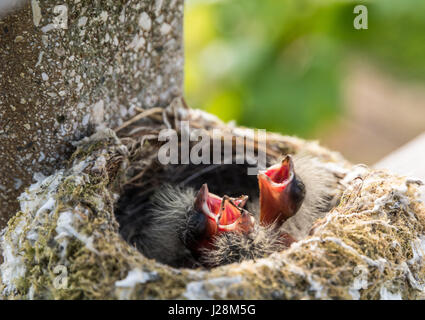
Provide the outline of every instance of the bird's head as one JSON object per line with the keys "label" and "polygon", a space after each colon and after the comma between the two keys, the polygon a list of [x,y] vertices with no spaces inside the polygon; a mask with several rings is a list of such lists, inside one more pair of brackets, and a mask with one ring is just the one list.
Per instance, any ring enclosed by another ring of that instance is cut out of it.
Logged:
{"label": "bird's head", "polygon": [[300,209],[305,197],[305,188],[304,184],[296,174],[294,169],[294,165],[291,156],[288,155],[279,163],[259,172],[258,177],[260,192],[260,223],[264,225],[269,225],[274,223],[278,226],[282,225],[288,218],[294,215]]}
{"label": "bird's head", "polygon": [[188,232],[186,232],[184,241],[187,247],[194,252],[198,252],[203,249],[211,247],[214,237],[222,233],[229,232],[237,232],[248,233],[253,229],[255,221],[254,217],[247,211],[243,209],[248,199],[247,195],[236,198],[226,196],[220,197],[208,191],[207,184],[204,184],[199,191],[196,196],[193,209],[188,218]]}

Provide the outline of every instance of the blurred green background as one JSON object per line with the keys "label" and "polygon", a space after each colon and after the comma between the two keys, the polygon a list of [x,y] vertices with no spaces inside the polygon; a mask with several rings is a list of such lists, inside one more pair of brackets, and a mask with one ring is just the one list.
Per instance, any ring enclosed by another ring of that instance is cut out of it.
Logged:
{"label": "blurred green background", "polygon": [[[356,117],[370,120],[367,102],[360,108],[364,115],[349,109],[356,108],[355,97],[347,98],[347,82],[351,81],[349,76],[361,65],[360,69],[369,70],[371,66],[380,72],[365,72],[355,79],[360,85],[375,77],[379,92],[379,81],[397,81],[409,87],[413,83],[415,87],[425,81],[425,0],[328,1],[297,0],[187,0],[185,11],[185,95],[190,106],[203,109],[217,115],[225,121],[234,120],[240,125],[255,127],[311,139],[316,138],[323,140],[325,145],[340,149],[355,161],[373,162],[398,146],[406,142],[425,128],[425,122],[417,123],[418,129],[397,135],[399,140],[391,138],[383,129],[374,133],[377,143],[370,137],[353,138],[359,132],[373,130],[374,123],[366,124],[367,129],[353,129],[350,133],[345,127],[355,126],[350,122],[361,123]],[[367,5],[368,13],[368,30],[356,30],[353,26],[355,15],[352,10],[359,4]],[[391,87],[378,94],[391,102],[393,91]],[[379,152],[373,144],[386,145],[378,140],[385,140],[388,146]],[[368,143],[362,153],[358,148]],[[364,90],[375,90],[372,85]],[[379,122],[382,117],[378,115],[375,122]],[[393,121],[406,121],[400,118]]]}

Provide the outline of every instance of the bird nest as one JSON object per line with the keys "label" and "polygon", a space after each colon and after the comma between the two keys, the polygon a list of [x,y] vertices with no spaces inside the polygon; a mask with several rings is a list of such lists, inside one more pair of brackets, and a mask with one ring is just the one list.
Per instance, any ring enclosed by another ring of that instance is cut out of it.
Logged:
{"label": "bird nest", "polygon": [[[397,299],[419,299],[425,297],[425,207],[419,200],[419,181],[360,166],[352,166],[338,154],[321,147],[317,143],[275,134],[267,134],[267,142],[265,150],[251,130],[223,123],[211,115],[184,107],[179,99],[168,108],[143,110],[135,117],[114,130],[103,129],[76,144],[76,150],[65,167],[48,177],[38,177],[38,182],[29,187],[19,198],[21,209],[10,221],[1,234],[1,244],[4,260],[1,266],[0,297],[8,299],[182,299]],[[119,232],[123,222],[122,213],[134,206],[140,210],[149,205],[149,198],[155,188],[165,181],[196,187],[206,181],[217,194],[252,194],[256,189],[256,176],[246,176],[246,170],[252,163],[218,165],[163,165],[158,160],[158,153],[164,142],[157,140],[163,129],[182,129],[182,119],[216,140],[213,130],[234,142],[241,138],[246,143],[253,143],[256,152],[265,151],[268,164],[275,162],[283,154],[304,152],[313,156],[335,173],[341,193],[338,205],[316,222],[310,236],[293,244],[288,249],[257,260],[250,260],[210,269],[173,268],[145,257],[122,238]]]}

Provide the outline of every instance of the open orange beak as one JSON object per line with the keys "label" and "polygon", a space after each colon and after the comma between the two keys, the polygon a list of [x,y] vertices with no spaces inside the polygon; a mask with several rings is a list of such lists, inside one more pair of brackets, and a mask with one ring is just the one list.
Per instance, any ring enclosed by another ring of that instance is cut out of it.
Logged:
{"label": "open orange beak", "polygon": [[197,251],[202,248],[211,246],[213,238],[217,235],[223,232],[250,232],[254,225],[254,219],[252,215],[243,209],[248,199],[247,195],[236,198],[225,196],[222,198],[209,192],[208,189],[207,184],[203,184],[195,199],[194,209],[199,218],[200,223],[196,224],[199,230],[198,234],[202,234],[192,246],[193,250]]}
{"label": "open orange beak", "polygon": [[260,193],[260,223],[264,225],[269,225],[275,223],[277,227],[281,226],[286,220],[297,212],[303,203],[305,196],[305,187],[302,181],[296,175],[292,159],[289,155],[284,158],[280,164],[274,165],[263,171],[259,172],[258,177]]}
{"label": "open orange beak", "polygon": [[235,201],[228,197],[224,196],[219,213],[217,217],[217,222],[218,232],[238,232],[247,233],[251,232],[253,228],[255,223],[255,219],[249,212],[238,205],[238,201]]}

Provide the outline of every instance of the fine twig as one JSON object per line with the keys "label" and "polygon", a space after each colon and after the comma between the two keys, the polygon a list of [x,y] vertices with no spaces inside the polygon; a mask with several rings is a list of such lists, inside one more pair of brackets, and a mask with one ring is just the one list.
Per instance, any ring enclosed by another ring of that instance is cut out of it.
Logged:
{"label": "fine twig", "polygon": [[129,120],[125,122],[120,126],[113,131],[117,132],[123,129],[137,121],[143,118],[153,115],[157,113],[162,113],[163,109],[164,108],[157,107],[155,108],[149,109],[135,116]]}

